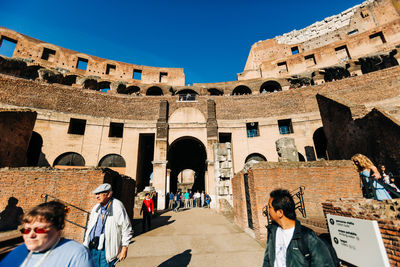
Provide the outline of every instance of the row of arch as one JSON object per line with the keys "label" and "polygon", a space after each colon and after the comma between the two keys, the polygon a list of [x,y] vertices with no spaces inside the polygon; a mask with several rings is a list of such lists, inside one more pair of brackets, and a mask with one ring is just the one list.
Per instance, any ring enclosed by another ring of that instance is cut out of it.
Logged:
{"label": "row of arch", "polygon": [[[84,157],[78,153],[74,152],[66,152],[57,157],[54,161],[53,166],[85,166],[86,163]],[[101,159],[98,164],[98,167],[126,167],[126,163],[124,159],[121,155],[115,154],[108,154],[101,158]]]}

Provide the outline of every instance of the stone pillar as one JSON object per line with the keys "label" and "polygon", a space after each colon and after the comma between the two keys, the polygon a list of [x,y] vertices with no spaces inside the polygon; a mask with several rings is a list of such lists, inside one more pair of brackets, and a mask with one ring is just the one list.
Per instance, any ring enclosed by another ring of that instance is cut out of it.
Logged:
{"label": "stone pillar", "polygon": [[212,198],[211,207],[216,207],[217,199],[215,184],[215,180],[214,173],[215,173],[214,166],[214,155],[213,150],[214,144],[218,144],[218,127],[216,117],[216,105],[214,100],[208,98],[207,103],[207,153],[208,157],[206,161],[207,166],[207,170],[205,174],[206,181],[205,182],[206,189],[208,193]]}
{"label": "stone pillar", "polygon": [[158,201],[157,205],[159,209],[164,209],[166,204],[165,200],[167,185],[167,160],[168,138],[168,125],[167,121],[168,115],[168,101],[164,100],[160,100],[160,104],[159,117],[157,121],[157,129],[155,145],[154,153],[153,170],[153,184],[158,194]]}
{"label": "stone pillar", "polygon": [[349,72],[351,76],[361,76],[362,74],[361,66],[360,64],[356,64],[356,62],[354,61],[349,61],[348,63],[349,65],[347,69]]}
{"label": "stone pillar", "polygon": [[170,191],[170,176],[171,170],[169,169],[167,169],[166,180],[166,192],[169,193]]}

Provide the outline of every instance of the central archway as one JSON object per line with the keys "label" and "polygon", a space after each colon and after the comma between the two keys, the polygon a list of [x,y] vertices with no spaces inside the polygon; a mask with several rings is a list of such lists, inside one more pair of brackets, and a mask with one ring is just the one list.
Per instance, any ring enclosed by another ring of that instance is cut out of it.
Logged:
{"label": "central archway", "polygon": [[205,147],[201,141],[193,137],[186,136],[180,138],[176,140],[169,146],[168,153],[168,164],[167,168],[171,170],[170,175],[170,192],[176,192],[178,188],[177,189],[178,176],[183,170],[190,169],[194,171],[194,181],[192,189],[194,191],[200,191],[205,190],[205,180],[206,162],[207,156]]}

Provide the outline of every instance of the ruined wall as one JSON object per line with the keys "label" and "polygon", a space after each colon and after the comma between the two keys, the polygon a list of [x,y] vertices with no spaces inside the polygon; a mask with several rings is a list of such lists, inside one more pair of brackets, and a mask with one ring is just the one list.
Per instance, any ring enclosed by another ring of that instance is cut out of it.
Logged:
{"label": "ruined wall", "polygon": [[361,219],[370,220],[375,220],[377,221],[391,266],[400,266],[400,238],[399,234],[400,230],[400,204],[398,200],[379,201],[368,199],[341,199],[339,200],[329,200],[322,204],[325,216],[328,214]]}
{"label": "ruined wall", "polygon": [[[53,69],[63,73],[68,73],[68,75],[76,75],[80,77],[85,77],[94,76],[107,81],[120,81],[125,82],[129,85],[142,84],[154,84],[185,85],[185,77],[183,68],[162,68],[131,64],[105,59],[93,56],[57,46],[49,43],[44,42],[0,26],[0,37],[10,39],[17,43],[13,56],[15,58],[27,59],[31,63]],[[79,59],[87,61],[87,66],[86,70],[78,68],[78,63]],[[134,70],[141,71],[141,80],[133,79],[134,74]]]}
{"label": "ruined wall", "polygon": [[[94,196],[92,192],[98,185],[104,182],[111,183],[115,191],[115,196],[121,200],[124,204],[130,217],[133,218],[134,180],[119,175],[111,170],[103,169],[68,169],[62,170],[47,168],[2,168],[0,171],[0,184],[2,185],[0,189],[0,210],[3,210],[7,204],[8,198],[12,196],[19,200],[18,206],[22,207],[25,213],[35,206],[43,202],[42,194],[49,194],[61,200],[69,203],[89,212],[96,203]],[[66,237],[82,242],[83,238],[84,230],[79,227],[67,222],[64,232]],[[81,225],[86,225],[86,213],[70,207],[70,212],[66,218]],[[50,196],[48,200],[54,200]]]}
{"label": "ruined wall", "polygon": [[0,167],[10,166],[11,167],[19,167],[26,166],[27,152],[29,144],[36,118],[36,112],[25,109],[0,109]]}
{"label": "ruined wall", "polygon": [[398,137],[400,134],[400,123],[397,117],[392,116],[383,109],[377,108],[370,110],[366,107],[362,105],[352,105],[347,101],[340,98],[336,100],[325,97],[321,95],[317,95],[322,120],[324,129],[328,142],[328,152],[330,159],[334,160],[343,159],[350,159],[354,154],[359,153],[366,155],[377,165],[382,164],[386,165],[387,169],[393,172],[400,169],[400,144]]}
{"label": "ruined wall", "polygon": [[[291,191],[295,190],[301,186],[305,186],[304,198],[307,215],[307,219],[323,220],[324,216],[321,204],[329,199],[335,199],[339,197],[345,197],[362,198],[362,192],[360,184],[359,176],[357,172],[350,161],[317,161],[319,162],[299,163],[278,163],[262,162],[255,165],[248,171],[248,179],[251,213],[253,224],[253,230],[257,241],[264,245],[267,237],[267,230],[265,226],[267,223],[267,218],[262,215],[262,211],[268,202],[270,192],[276,189],[281,188]],[[244,173],[239,173],[232,179],[233,187],[233,198],[235,222],[241,227],[248,228],[245,192],[243,180]]]}
{"label": "ruined wall", "polygon": [[253,45],[250,51],[244,72],[238,75],[239,80],[253,79],[260,77],[282,77],[314,71],[326,67],[346,63],[352,58],[354,59],[378,52],[390,51],[397,45],[400,39],[399,31],[400,23],[400,17],[394,5],[398,1],[384,0],[368,0],[361,4],[347,10],[338,15],[332,16],[303,29],[294,31],[265,41],[259,41]]}

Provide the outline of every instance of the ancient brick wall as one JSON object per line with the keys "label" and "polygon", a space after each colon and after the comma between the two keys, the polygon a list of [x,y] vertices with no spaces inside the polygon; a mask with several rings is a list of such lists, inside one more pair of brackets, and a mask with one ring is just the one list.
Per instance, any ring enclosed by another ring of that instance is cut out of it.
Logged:
{"label": "ancient brick wall", "polygon": [[[340,197],[345,197],[362,198],[362,193],[358,174],[350,161],[319,161],[315,162],[302,163],[298,162],[294,163],[262,162],[255,165],[248,171],[248,178],[251,208],[251,213],[255,236],[260,243],[265,243],[267,236],[267,231],[265,227],[267,223],[267,218],[262,215],[262,209],[267,205],[270,192],[276,189],[281,188],[291,191],[295,190],[301,186],[305,186],[304,199],[308,219],[324,220],[324,216],[321,204],[328,199],[334,199]],[[235,221],[240,227],[247,226],[247,214],[245,211],[246,206],[244,195],[243,173],[239,173],[233,179],[234,211]]]}
{"label": "ancient brick wall", "polygon": [[374,108],[370,112],[365,106],[349,104],[348,99],[330,94],[335,98],[331,99],[321,95],[316,96],[318,101],[325,134],[328,142],[328,150],[329,158],[333,160],[350,159],[354,154],[359,153],[367,155],[376,165],[381,164],[385,164],[388,170],[393,171],[400,169],[400,143],[398,139],[400,132],[399,120],[383,110]]}
{"label": "ancient brick wall", "polygon": [[325,94],[334,92],[355,104],[374,102],[397,97],[400,93],[400,66],[387,69],[317,86],[311,86],[294,90],[259,95],[239,96],[198,96],[196,102],[178,102],[178,96],[162,96],[140,97],[110,94],[106,94],[90,90],[84,90],[72,87],[53,84],[45,84],[0,74],[0,102],[11,105],[51,110],[69,113],[77,113],[90,115],[98,117],[106,117],[135,120],[157,120],[159,112],[159,106],[160,100],[169,100],[169,114],[182,107],[194,107],[199,109],[206,118],[207,112],[206,107],[207,99],[212,98],[216,104],[216,120],[231,119],[241,119],[254,118],[287,114],[296,114],[319,111],[315,97],[316,93]]}
{"label": "ancient brick wall", "polygon": [[375,220],[377,221],[391,266],[400,266],[400,215],[400,204],[398,200],[379,201],[367,199],[358,200],[350,199],[341,199],[339,200],[331,200],[327,201],[322,204],[325,216],[327,214],[349,217],[370,220]]}
{"label": "ancient brick wall", "polygon": [[[12,196],[19,200],[18,206],[22,207],[24,212],[28,212],[33,207],[43,202],[42,194],[48,194],[58,199],[76,206],[86,211],[90,212],[92,207],[96,204],[92,191],[99,185],[104,182],[109,182],[115,187],[115,196],[123,202],[131,218],[133,217],[134,180],[119,176],[117,173],[107,169],[66,169],[62,170],[49,168],[1,168],[0,173],[0,210],[3,210],[7,204],[8,198]],[[64,236],[74,239],[80,242],[83,240],[84,229],[67,222],[64,232]],[[67,216],[68,219],[80,225],[86,225],[86,213],[70,207],[70,211]],[[48,201],[52,200],[55,198],[49,197]]]}
{"label": "ancient brick wall", "polygon": [[0,167],[10,166],[11,167],[19,167],[26,166],[26,158],[30,140],[35,122],[37,114],[36,112],[29,110],[6,110],[0,109]]}

